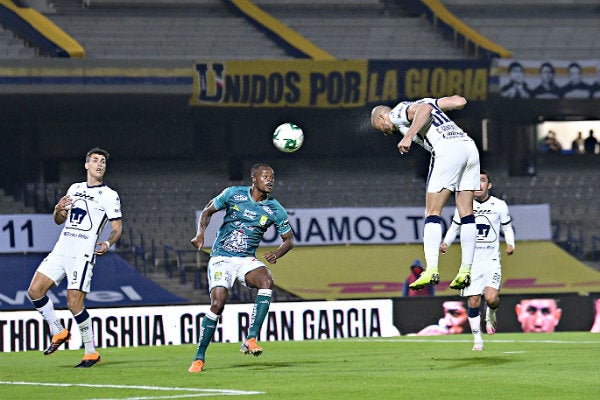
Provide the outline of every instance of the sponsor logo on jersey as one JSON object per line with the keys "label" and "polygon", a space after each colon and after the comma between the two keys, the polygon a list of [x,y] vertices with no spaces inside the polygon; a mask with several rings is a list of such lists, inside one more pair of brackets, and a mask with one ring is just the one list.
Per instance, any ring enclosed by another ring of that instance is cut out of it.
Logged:
{"label": "sponsor logo on jersey", "polygon": [[240,194],[235,194],[233,197],[234,200],[237,201],[241,202],[246,201],[248,200],[248,196]]}
{"label": "sponsor logo on jersey", "polygon": [[257,213],[253,211],[245,209],[243,213],[243,216],[249,219],[256,219],[257,215]]}
{"label": "sponsor logo on jersey", "polygon": [[264,206],[262,207],[265,212],[269,215],[273,215],[274,213],[272,209],[268,206]]}
{"label": "sponsor logo on jersey", "polygon": [[93,201],[94,200],[94,196],[89,195],[84,192],[83,193],[79,192],[76,192],[72,195],[75,197],[81,197],[85,199]]}

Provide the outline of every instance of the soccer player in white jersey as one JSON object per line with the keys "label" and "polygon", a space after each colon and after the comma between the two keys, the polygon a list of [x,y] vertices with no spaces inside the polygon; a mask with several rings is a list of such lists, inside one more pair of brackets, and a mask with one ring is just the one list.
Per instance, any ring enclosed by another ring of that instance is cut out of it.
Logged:
{"label": "soccer player in white jersey", "polygon": [[[493,187],[487,171],[481,171],[480,178],[481,190],[475,191],[474,206],[474,211],[477,229],[477,238],[473,265],[471,273],[472,279],[471,285],[461,291],[461,295],[467,298],[467,314],[474,340],[473,350],[483,350],[483,340],[480,331],[481,327],[480,306],[482,294],[487,304],[486,315],[486,330],[488,334],[495,334],[497,325],[496,310],[499,305],[499,292],[501,284],[500,228],[504,234],[507,255],[512,255],[515,250],[515,237],[507,204],[502,200],[490,195],[489,190]],[[440,250],[444,255],[462,226],[456,210],[452,222],[440,246]]]}
{"label": "soccer player in white jersey", "polygon": [[473,201],[474,191],[479,189],[479,176],[480,166],[478,150],[473,140],[446,115],[445,111],[461,109],[466,105],[466,99],[457,95],[437,99],[426,98],[415,101],[404,101],[392,108],[383,105],[377,106],[371,111],[371,125],[388,136],[397,132],[404,136],[397,145],[401,154],[407,153],[414,141],[432,154],[426,188],[426,204],[423,239],[426,268],[419,278],[408,287],[416,291],[430,285],[438,285],[440,278],[438,265],[439,259],[439,246],[442,240],[442,223],[441,212],[451,194],[455,193],[455,200],[462,225],[460,240],[461,240],[462,258],[458,273],[449,286],[454,289],[462,289],[470,284],[470,274],[474,251],[476,236],[475,218],[473,214]]}
{"label": "soccer player in white jersey", "polygon": [[[28,295],[33,304],[49,325],[52,338],[50,346],[44,351],[44,355],[52,354],[63,344],[70,340],[71,334],[62,324],[56,314],[52,301],[45,293],[53,286],[58,286],[63,279],[67,277],[67,305],[79,327],[85,351],[82,361],[75,367],[80,368],[88,368],[99,362],[101,358],[94,345],[94,338],[90,316],[84,305],[85,296],[90,290],[93,269],[97,256],[103,256],[121,236],[122,229],[120,200],[118,194],[103,182],[109,156],[108,151],[98,148],[93,148],[86,155],[84,167],[87,171],[87,180],[70,186],[65,196],[60,199],[56,205],[52,216],[57,225],[65,224],[53,249],[37,268],[28,289]],[[98,242],[99,235],[110,220],[111,230],[107,241]]]}
{"label": "soccer player in white jersey", "polygon": [[211,341],[226,303],[228,294],[236,280],[246,287],[258,289],[246,340],[242,343],[240,351],[245,354],[260,355],[262,351],[256,340],[269,309],[272,295],[273,279],[271,273],[264,263],[256,258],[256,251],[269,226],[275,226],[283,242],[274,251],[263,254],[266,261],[273,264],[293,248],[293,234],[286,211],[280,203],[270,195],[275,181],[273,168],[266,164],[256,164],[251,167],[252,186],[232,186],[227,188],[207,204],[202,211],[198,223],[197,235],[191,240],[194,247],[199,250],[203,247],[205,231],[213,214],[220,210],[225,210],[225,215],[212,249],[207,272],[211,302],[210,309],[203,318],[196,355],[188,371],[192,373],[200,373],[204,368],[206,351]]}

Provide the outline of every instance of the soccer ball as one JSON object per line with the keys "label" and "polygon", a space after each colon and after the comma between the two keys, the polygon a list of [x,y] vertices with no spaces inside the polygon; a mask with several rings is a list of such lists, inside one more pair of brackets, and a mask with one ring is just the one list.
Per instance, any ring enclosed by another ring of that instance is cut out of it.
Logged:
{"label": "soccer ball", "polygon": [[290,122],[279,125],[276,129],[273,134],[272,140],[275,147],[282,152],[289,153],[297,151],[302,146],[304,137],[302,129],[296,125]]}

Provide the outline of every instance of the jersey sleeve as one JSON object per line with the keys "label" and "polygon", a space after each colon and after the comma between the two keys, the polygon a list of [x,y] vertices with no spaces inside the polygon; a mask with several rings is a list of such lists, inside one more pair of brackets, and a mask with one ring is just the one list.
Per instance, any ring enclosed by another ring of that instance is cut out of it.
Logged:
{"label": "jersey sleeve", "polygon": [[500,223],[504,225],[510,223],[512,220],[511,216],[510,216],[507,204],[503,201],[501,201],[500,214]]}
{"label": "jersey sleeve", "polygon": [[111,190],[108,195],[106,200],[105,209],[106,215],[109,220],[114,220],[121,219],[122,217],[120,198],[117,192],[113,190]]}
{"label": "jersey sleeve", "polygon": [[279,235],[283,235],[291,231],[291,224],[290,226],[288,215],[285,209],[284,209],[279,203],[275,221],[275,226]]}
{"label": "jersey sleeve", "polygon": [[217,210],[221,210],[225,208],[231,196],[231,195],[233,188],[229,187],[225,189],[218,195],[213,199],[213,203],[215,207]]}
{"label": "jersey sleeve", "polygon": [[402,131],[403,126],[404,127],[408,128],[412,122],[408,118],[408,109],[413,102],[402,102],[395,106],[390,113],[390,121],[395,125]]}
{"label": "jersey sleeve", "polygon": [[514,247],[515,247],[515,239],[514,230],[512,226],[512,219],[509,213],[508,207],[506,202],[502,201],[501,204],[500,217],[501,225],[504,235],[505,243]]}

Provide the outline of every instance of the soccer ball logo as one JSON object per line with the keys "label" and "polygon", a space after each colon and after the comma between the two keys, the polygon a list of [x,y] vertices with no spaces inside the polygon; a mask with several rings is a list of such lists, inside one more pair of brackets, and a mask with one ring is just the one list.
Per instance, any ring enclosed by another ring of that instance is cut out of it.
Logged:
{"label": "soccer ball logo", "polygon": [[278,126],[274,132],[272,138],[274,146],[279,150],[283,152],[288,153],[294,152],[302,146],[304,137],[302,129],[296,125],[292,123],[285,123]]}

